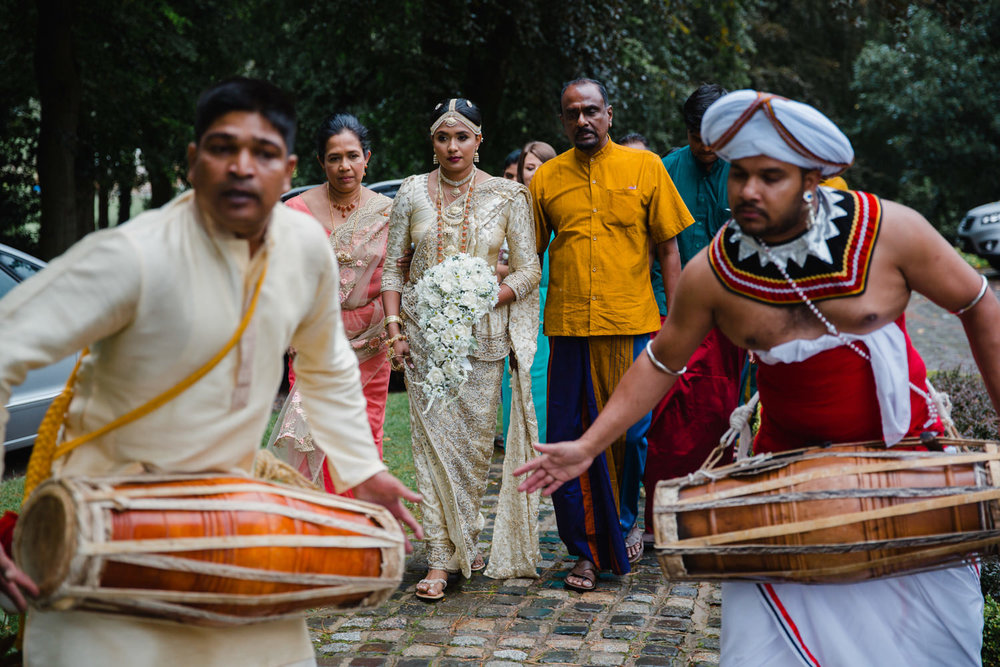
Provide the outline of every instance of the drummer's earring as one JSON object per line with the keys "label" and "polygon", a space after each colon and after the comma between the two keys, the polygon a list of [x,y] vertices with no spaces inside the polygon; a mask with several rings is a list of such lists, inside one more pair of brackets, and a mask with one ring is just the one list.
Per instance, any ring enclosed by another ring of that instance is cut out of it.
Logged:
{"label": "drummer's earring", "polygon": [[802,196],[803,201],[807,208],[807,229],[812,229],[817,223],[815,204],[815,194],[810,190],[806,190]]}

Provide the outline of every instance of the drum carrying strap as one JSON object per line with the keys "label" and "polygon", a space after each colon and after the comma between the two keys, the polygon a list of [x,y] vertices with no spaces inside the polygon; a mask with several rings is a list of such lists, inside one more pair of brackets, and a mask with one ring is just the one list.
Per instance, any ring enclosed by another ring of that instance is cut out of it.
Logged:
{"label": "drum carrying strap", "polygon": [[50,476],[53,461],[81,445],[148,414],[175,398],[213,369],[237,344],[252,318],[267,270],[266,262],[257,281],[249,305],[238,327],[224,347],[201,367],[170,389],[96,430],[57,446],[58,439],[74,392],[75,381],[81,362],[89,349],[84,349],[62,393],[53,401],[40,424],[33,451],[29,461],[25,479],[24,496],[25,501],[34,488]]}

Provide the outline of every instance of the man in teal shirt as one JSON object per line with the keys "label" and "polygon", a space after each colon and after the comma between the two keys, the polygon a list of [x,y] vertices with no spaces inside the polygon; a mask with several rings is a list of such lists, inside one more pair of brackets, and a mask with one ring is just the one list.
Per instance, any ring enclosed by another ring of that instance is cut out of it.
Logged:
{"label": "man in teal shirt", "polygon": [[[730,414],[740,402],[741,376],[746,355],[714,328],[706,337],[687,365],[688,370],[655,408],[647,435],[648,447],[643,483],[646,489],[646,531],[648,536],[651,526],[653,490],[657,481],[681,476],[697,470],[728,427]],[[709,106],[728,92],[718,84],[703,84],[687,99],[682,108],[689,146],[673,151],[663,158],[663,163],[695,221],[676,236],[682,267],[709,243],[715,234],[730,218],[727,193],[728,163],[718,157],[701,141],[700,130],[702,117]],[[650,271],[661,317],[666,316],[667,304],[662,288],[659,263],[654,260]]]}
{"label": "man in teal shirt", "polygon": [[[688,146],[672,151],[663,158],[663,164],[696,222],[677,235],[677,240],[682,267],[702,249],[707,246],[714,235],[730,217],[726,186],[729,169],[729,164],[715,155],[701,140],[700,125],[702,117],[709,106],[728,91],[718,84],[703,84],[685,101],[682,110],[687,130]],[[667,304],[663,290],[659,263],[654,259],[651,278],[661,316],[666,316]]]}

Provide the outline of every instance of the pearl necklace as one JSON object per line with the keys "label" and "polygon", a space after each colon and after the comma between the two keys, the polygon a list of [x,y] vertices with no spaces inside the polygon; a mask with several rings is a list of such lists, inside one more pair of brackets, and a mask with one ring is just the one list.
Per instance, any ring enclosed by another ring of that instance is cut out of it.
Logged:
{"label": "pearl necklace", "polygon": [[439,176],[439,184],[441,180],[448,185],[452,186],[451,193],[453,196],[458,197],[461,193],[460,186],[461,186],[469,182],[474,176],[476,172],[476,168],[474,167],[467,176],[457,181],[454,181],[444,176],[441,169],[438,170]]}
{"label": "pearl necklace", "polygon": [[465,182],[471,182],[465,196],[461,225],[460,244],[457,250],[451,245],[446,250],[443,246],[444,230],[443,209],[443,187],[442,183],[443,177],[439,168],[438,177],[436,203],[437,249],[437,263],[442,262],[446,254],[450,255],[456,252],[466,253],[467,247],[470,207],[475,185],[475,179],[476,170],[474,166],[472,172]]}

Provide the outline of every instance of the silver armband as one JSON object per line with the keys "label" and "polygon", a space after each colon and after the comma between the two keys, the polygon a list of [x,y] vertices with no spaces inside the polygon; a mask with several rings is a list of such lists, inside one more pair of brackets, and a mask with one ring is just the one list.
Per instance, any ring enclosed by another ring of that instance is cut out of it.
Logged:
{"label": "silver armband", "polygon": [[684,374],[687,370],[686,366],[682,367],[679,371],[675,371],[669,368],[658,360],[654,355],[651,349],[652,341],[651,339],[644,348],[647,356],[656,369],[662,372],[676,377]]}
{"label": "silver armband", "polygon": [[982,284],[978,293],[972,301],[962,308],[951,313],[952,315],[960,316],[978,304],[984,296],[988,288],[988,280],[984,274],[982,277]]}

